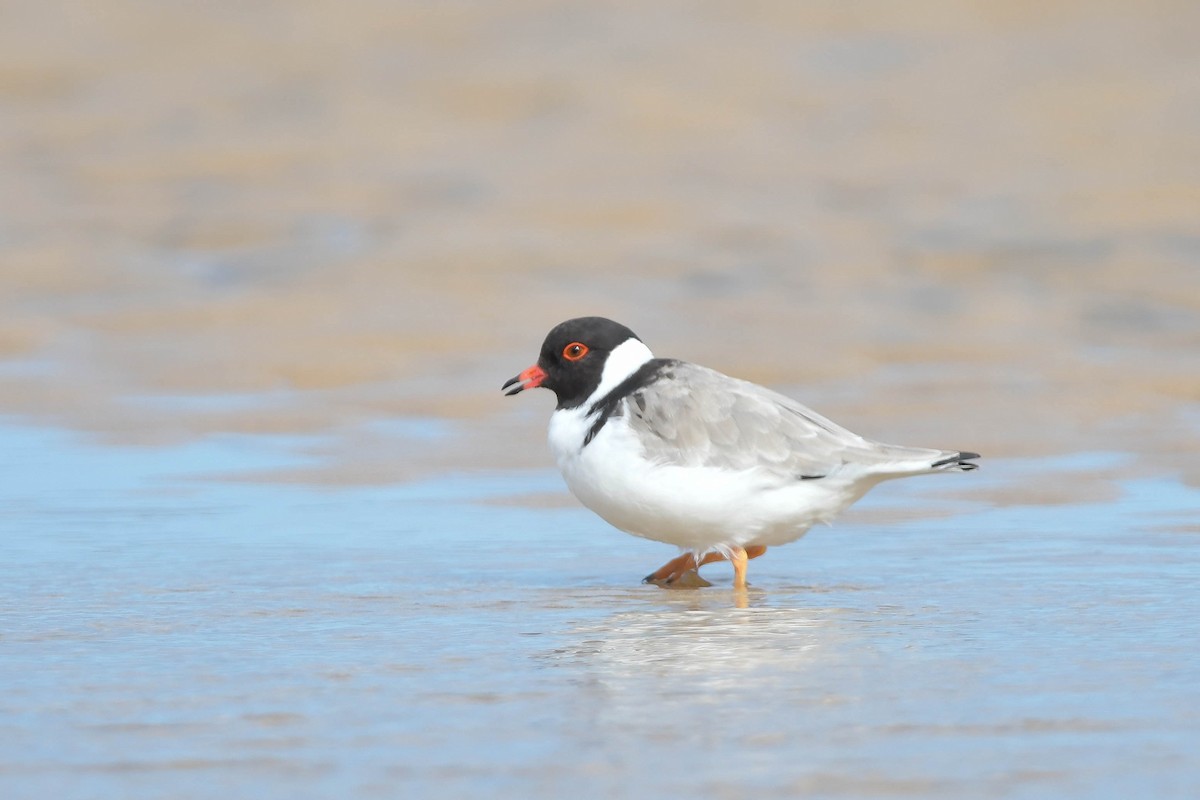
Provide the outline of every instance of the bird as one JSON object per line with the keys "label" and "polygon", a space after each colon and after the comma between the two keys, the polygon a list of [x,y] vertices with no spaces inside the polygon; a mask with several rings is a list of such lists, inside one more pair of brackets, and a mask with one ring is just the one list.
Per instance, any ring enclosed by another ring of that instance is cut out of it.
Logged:
{"label": "bird", "polygon": [[815,524],[828,523],[881,481],[915,475],[976,470],[979,453],[882,444],[853,433],[789,397],[766,388],[684,360],[657,357],[628,326],[600,316],[587,316],[566,320],[549,330],[535,363],[501,386],[507,397],[538,387],[552,390],[558,401],[548,424],[548,443],[567,486],[580,502],[616,528],[639,537],[675,545],[681,553],[642,579],[660,586],[711,585],[696,572],[701,565],[728,559],[734,568],[734,590],[746,590],[747,560],[761,556],[768,548],[798,540]]}

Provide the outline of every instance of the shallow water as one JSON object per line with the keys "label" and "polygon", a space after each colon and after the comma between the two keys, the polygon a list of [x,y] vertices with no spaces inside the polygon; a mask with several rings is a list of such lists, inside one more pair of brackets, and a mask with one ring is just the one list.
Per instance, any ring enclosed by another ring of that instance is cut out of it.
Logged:
{"label": "shallow water", "polygon": [[[923,0],[863,11],[847,4],[440,3],[5,3],[0,43],[0,688],[0,797],[10,798],[435,796],[1200,797],[1197,520],[1200,509],[1200,47],[1200,5],[1191,2],[959,4]],[[882,485],[838,523],[751,563],[748,601],[740,608],[721,564],[705,568],[714,588],[672,593],[637,583],[672,552],[613,531],[567,497],[544,445],[548,393],[501,398],[499,384],[532,362],[545,331],[566,317],[597,312],[630,324],[659,355],[686,358],[784,391],[871,439],[983,452],[980,472]]]}
{"label": "shallow water", "polygon": [[[0,778],[7,797],[210,797],[217,791],[257,797],[559,795],[804,796],[1193,796],[1200,786],[1195,750],[1200,730],[1200,602],[1195,591],[1198,492],[1169,479],[1126,481],[1118,498],[1045,507],[946,501],[942,491],[970,479],[987,490],[1031,466],[1001,459],[976,475],[933,478],[879,489],[860,515],[891,522],[846,521],[753,562],[748,607],[738,609],[726,569],[706,567],[713,589],[669,592],[636,581],[670,552],[616,533],[582,509],[522,506],[518,498],[557,489],[558,476],[542,471],[452,476],[387,487],[328,490],[196,478],[217,463],[265,464],[290,460],[299,442],[238,437],[167,450],[89,446],[56,431],[0,428],[6,459],[2,487],[4,540]],[[1095,454],[1037,464],[1035,479],[1051,482],[1066,469],[1126,462],[1121,456]]]}

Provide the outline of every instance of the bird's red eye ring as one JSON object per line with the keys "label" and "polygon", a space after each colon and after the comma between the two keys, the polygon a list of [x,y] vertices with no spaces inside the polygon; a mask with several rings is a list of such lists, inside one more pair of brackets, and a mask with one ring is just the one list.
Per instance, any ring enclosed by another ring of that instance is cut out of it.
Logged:
{"label": "bird's red eye ring", "polygon": [[587,355],[589,348],[585,345],[579,342],[572,342],[565,347],[562,352],[563,356],[567,361],[576,362],[580,360]]}

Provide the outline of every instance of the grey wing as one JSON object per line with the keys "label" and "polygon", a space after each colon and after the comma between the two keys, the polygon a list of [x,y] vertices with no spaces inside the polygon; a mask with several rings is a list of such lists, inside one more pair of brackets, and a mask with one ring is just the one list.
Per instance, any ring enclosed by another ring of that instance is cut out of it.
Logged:
{"label": "grey wing", "polygon": [[760,467],[791,479],[819,478],[847,463],[878,464],[904,457],[934,455],[940,451],[894,447],[872,442],[841,427],[786,396],[692,363],[677,362],[661,378],[633,392],[625,401],[630,426],[638,435],[646,456],[660,463],[684,466],[710,466],[738,470]]}

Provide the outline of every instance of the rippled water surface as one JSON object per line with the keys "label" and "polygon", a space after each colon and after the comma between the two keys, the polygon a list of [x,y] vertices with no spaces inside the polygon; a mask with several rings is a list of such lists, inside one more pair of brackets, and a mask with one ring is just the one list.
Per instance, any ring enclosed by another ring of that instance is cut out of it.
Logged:
{"label": "rippled water surface", "polygon": [[[0,798],[769,797],[1200,798],[1200,227],[1200,3],[818,3],[324,2],[0,2]],[[980,471],[884,484],[836,524],[751,562],[752,591],[740,603],[721,564],[704,568],[713,588],[666,592],[637,581],[674,552],[614,531],[567,497],[544,444],[549,392],[502,398],[500,384],[530,364],[551,325],[587,313],[624,321],[660,356],[685,358],[781,390],[874,440],[983,452]]]}
{"label": "rippled water surface", "polygon": [[[297,442],[229,439],[163,451],[90,446],[53,431],[3,428],[3,609],[0,774],[8,797],[211,797],[216,791],[260,797],[522,794],[759,796],[1189,796],[1199,788],[1200,678],[1196,545],[1200,494],[1171,480],[1128,480],[1116,499],[1042,507],[939,500],[960,475],[884,487],[864,514],[894,518],[887,525],[850,520],[754,561],[748,607],[738,608],[725,571],[710,565],[713,589],[669,591],[638,585],[636,578],[669,554],[614,532],[583,510],[526,506],[514,499],[557,488],[558,476],[540,471],[449,477],[384,488],[321,490],[196,479],[216,462],[286,462]],[[970,479],[990,488],[1013,476],[1052,482],[1064,469],[1125,461],[1118,456],[1088,455],[1034,466],[1001,459]]]}

